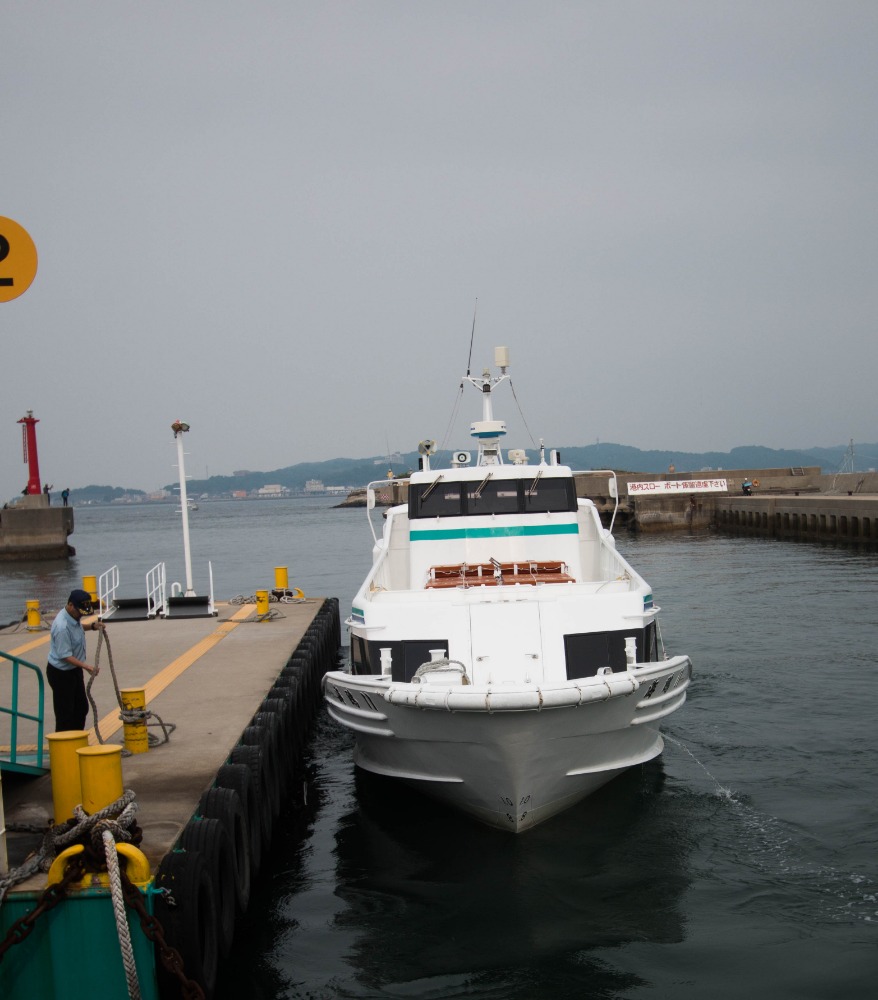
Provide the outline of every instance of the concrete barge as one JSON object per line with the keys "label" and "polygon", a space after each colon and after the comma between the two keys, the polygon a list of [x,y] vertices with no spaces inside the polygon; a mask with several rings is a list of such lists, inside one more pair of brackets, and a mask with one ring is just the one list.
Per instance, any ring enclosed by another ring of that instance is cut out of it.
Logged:
{"label": "concrete barge", "polygon": [[[297,602],[273,604],[270,616],[258,618],[256,605],[219,605],[217,618],[107,622],[108,639],[100,648],[100,672],[90,691],[98,706],[98,730],[103,743],[122,743],[122,728],[110,667],[110,652],[119,689],[144,688],[148,710],[173,729],[167,742],[122,759],[122,784],[136,795],[137,848],[148,868],[137,886],[144,906],[126,911],[142,999],[211,995],[234,934],[235,923],[247,910],[251,880],[255,878],[281,812],[288,807],[306,730],[319,705],[322,674],[336,667],[341,633],[336,599],[308,598]],[[42,871],[11,887],[0,909],[0,994],[6,1000],[59,996],[71,998],[129,995],[106,876],[84,878],[44,913],[48,875]],[[55,822],[51,776],[29,777],[3,769],[3,793],[10,870],[21,866]],[[0,707],[9,705],[8,675],[15,660],[45,667],[49,638],[46,632],[34,636],[19,626],[0,631]],[[38,688],[36,671],[21,671],[18,696],[20,710],[37,715]],[[19,719],[16,746],[18,763],[35,757],[35,724]],[[10,758],[10,715],[0,713],[0,757]],[[98,636],[87,632],[89,662],[95,662]],[[46,689],[46,731],[53,728],[50,692]],[[156,938],[151,919],[156,918],[163,932]],[[87,742],[99,742],[93,728]]]}

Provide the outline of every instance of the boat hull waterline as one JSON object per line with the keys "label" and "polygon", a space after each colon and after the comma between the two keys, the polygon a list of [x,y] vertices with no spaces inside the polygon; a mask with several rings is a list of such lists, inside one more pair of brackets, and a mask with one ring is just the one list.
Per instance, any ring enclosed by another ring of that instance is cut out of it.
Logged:
{"label": "boat hull waterline", "polygon": [[689,657],[681,656],[644,666],[642,670],[602,676],[552,688],[446,687],[428,684],[393,684],[389,678],[330,672],[323,683],[329,716],[356,734],[355,764],[367,771],[400,779],[497,829],[521,833],[579,802],[626,769],[650,761],[662,752],[664,742],[655,725],[682,705],[692,676]]}

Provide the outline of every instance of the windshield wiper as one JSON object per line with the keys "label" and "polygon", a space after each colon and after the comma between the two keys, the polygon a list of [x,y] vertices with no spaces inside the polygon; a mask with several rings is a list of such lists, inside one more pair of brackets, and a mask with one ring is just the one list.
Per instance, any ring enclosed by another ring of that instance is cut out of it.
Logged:
{"label": "windshield wiper", "polygon": [[427,488],[421,495],[421,502],[427,499],[430,494],[438,483],[443,479],[443,474],[440,474]]}
{"label": "windshield wiper", "polygon": [[485,477],[474,493],[473,495],[476,499],[480,499],[482,491],[487,483],[492,477],[493,473],[489,472]]}

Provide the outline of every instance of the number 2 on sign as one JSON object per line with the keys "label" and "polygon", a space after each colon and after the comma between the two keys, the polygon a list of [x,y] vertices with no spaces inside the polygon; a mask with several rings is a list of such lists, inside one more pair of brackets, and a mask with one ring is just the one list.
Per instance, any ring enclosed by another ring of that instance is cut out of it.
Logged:
{"label": "number 2 on sign", "polygon": [[[0,263],[5,260],[9,253],[10,247],[8,240],[0,233]],[[9,277],[0,277],[0,286],[8,287],[13,285],[13,278]]]}

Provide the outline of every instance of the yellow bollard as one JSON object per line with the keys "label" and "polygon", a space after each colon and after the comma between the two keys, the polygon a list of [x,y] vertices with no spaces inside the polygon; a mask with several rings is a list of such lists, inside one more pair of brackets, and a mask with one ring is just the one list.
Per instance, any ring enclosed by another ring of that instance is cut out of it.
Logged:
{"label": "yellow bollard", "polygon": [[123,723],[125,747],[132,755],[147,752],[149,748],[148,735],[145,712],[146,703],[145,696],[145,689],[141,688],[120,689],[123,710],[127,712],[144,712],[140,721]]}
{"label": "yellow bollard", "polygon": [[289,589],[288,572],[288,568],[284,566],[285,567],[275,567],[274,571],[275,577],[275,589],[281,591],[285,591]]}
{"label": "yellow bollard", "polygon": [[82,576],[82,589],[89,593],[93,605],[96,609],[98,603],[97,580],[97,576]]}
{"label": "yellow bollard", "polygon": [[76,751],[79,761],[83,809],[90,816],[119,799],[123,794],[121,758],[122,749],[120,745],[103,744],[81,748]]}
{"label": "yellow bollard", "polygon": [[41,629],[41,617],[39,605],[39,600],[26,600],[27,620],[27,625],[26,627],[28,631],[35,631]]}
{"label": "yellow bollard", "polygon": [[269,595],[267,590],[256,590],[256,603],[257,617],[262,618],[268,615],[269,609]]}
{"label": "yellow bollard", "polygon": [[51,779],[54,819],[54,824],[58,825],[73,817],[74,807],[82,802],[79,761],[75,751],[88,745],[88,733],[84,731],[63,731],[48,734]]}

